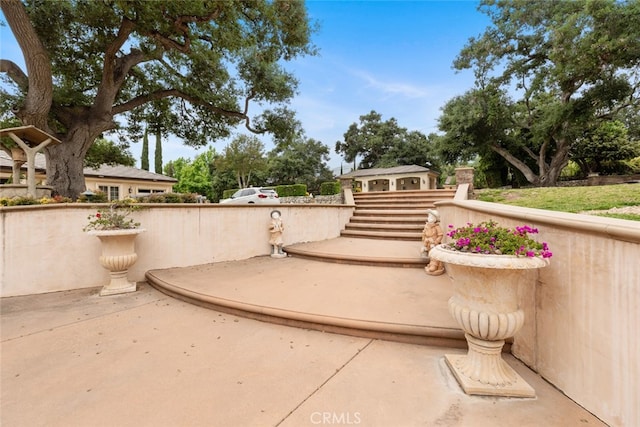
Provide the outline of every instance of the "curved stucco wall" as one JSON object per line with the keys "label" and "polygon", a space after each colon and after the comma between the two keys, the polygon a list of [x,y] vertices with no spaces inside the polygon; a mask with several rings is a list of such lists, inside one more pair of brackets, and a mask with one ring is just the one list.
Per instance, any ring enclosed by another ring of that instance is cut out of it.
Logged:
{"label": "curved stucco wall", "polygon": [[[143,281],[145,272],[152,269],[188,266],[216,262],[245,259],[270,254],[269,233],[270,212],[275,208],[281,211],[286,228],[283,237],[285,245],[336,238],[353,213],[353,206],[343,205],[222,206],[213,204],[175,205],[154,205],[133,214],[146,231],[136,238],[137,262],[129,271],[129,280]],[[4,297],[100,286],[108,281],[108,272],[97,262],[101,252],[100,240],[82,231],[88,216],[96,212],[97,207],[78,204],[0,208],[0,296]]]}
{"label": "curved stucco wall", "polygon": [[450,223],[456,227],[491,219],[510,227],[526,224],[539,229],[538,241],[547,241],[553,253],[550,266],[539,270],[536,287],[522,287],[519,291],[520,304],[526,315],[524,327],[515,337],[511,352],[578,403],[612,426],[640,426],[640,341],[638,333],[640,329],[640,222],[511,206],[470,200],[436,202],[445,233]]}

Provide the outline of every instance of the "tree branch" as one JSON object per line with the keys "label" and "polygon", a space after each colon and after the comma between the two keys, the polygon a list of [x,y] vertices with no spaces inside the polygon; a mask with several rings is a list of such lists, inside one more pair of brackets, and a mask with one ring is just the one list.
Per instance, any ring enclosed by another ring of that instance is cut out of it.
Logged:
{"label": "tree branch", "polygon": [[23,3],[19,0],[1,0],[0,6],[11,30],[16,38],[21,49],[25,60],[28,78],[28,89],[25,100],[24,107],[16,114],[24,123],[36,126],[46,131],[50,131],[47,119],[53,96],[53,86],[51,64],[48,53],[39,38],[30,20]]}
{"label": "tree branch", "polygon": [[247,97],[245,104],[245,111],[241,112],[229,110],[213,106],[195,97],[182,92],[176,89],[170,89],[153,92],[149,94],[137,97],[120,105],[114,106],[112,110],[113,114],[119,114],[130,111],[149,102],[170,97],[177,97],[196,105],[202,106],[208,110],[224,116],[237,118],[245,122],[245,127],[253,133],[265,133],[261,130],[252,128],[250,124],[250,119],[247,114],[248,110],[248,103],[252,96]]}
{"label": "tree branch", "polygon": [[12,81],[16,83],[20,89],[22,91],[26,93],[28,89],[28,77],[18,65],[12,61],[5,59],[0,59],[0,72],[6,73]]}

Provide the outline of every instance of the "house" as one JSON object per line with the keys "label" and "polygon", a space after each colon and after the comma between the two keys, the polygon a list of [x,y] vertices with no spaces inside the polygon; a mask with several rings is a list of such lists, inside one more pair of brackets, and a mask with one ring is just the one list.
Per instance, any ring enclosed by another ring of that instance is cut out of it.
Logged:
{"label": "house", "polygon": [[356,191],[368,192],[377,191],[386,191],[421,190],[436,189],[439,173],[432,171],[427,168],[415,165],[406,165],[389,168],[383,168],[361,169],[352,171],[337,178],[341,180],[351,178],[355,183],[355,187]]}
{"label": "house", "polygon": [[[98,169],[84,168],[84,172],[86,189],[94,192],[99,191],[105,192],[110,200],[124,199],[125,197],[139,195],[147,195],[153,193],[161,193],[172,192],[173,187],[178,181],[174,178],[140,169],[121,165],[101,165]],[[0,184],[5,184],[12,179],[12,158],[0,149]],[[44,154],[37,154],[35,160],[35,171],[36,181],[42,185],[46,180],[46,162]],[[26,174],[26,164],[21,167]]]}

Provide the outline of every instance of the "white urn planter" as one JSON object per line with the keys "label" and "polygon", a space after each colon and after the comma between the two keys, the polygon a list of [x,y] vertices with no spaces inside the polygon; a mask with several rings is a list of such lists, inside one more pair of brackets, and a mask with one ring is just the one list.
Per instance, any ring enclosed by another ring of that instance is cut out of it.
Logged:
{"label": "white urn planter", "polygon": [[146,230],[143,229],[120,229],[116,230],[93,230],[88,232],[88,234],[98,237],[102,245],[102,253],[99,259],[101,265],[110,272],[110,282],[104,286],[100,292],[100,296],[104,296],[132,292],[136,291],[136,282],[129,282],[127,277],[128,269],[137,261],[137,254],[135,251],[135,240],[138,235]]}
{"label": "white urn planter", "polygon": [[524,324],[524,312],[518,306],[517,293],[519,285],[535,286],[535,276],[531,274],[533,270],[547,266],[550,260],[537,257],[518,257],[511,255],[490,255],[455,251],[440,245],[431,249],[429,256],[445,264],[447,274],[454,284],[454,294],[448,302],[449,311],[464,331],[468,346],[467,355],[445,354],[446,362],[466,394],[517,397],[535,397],[535,390],[521,378],[500,356],[506,339],[514,336]]}

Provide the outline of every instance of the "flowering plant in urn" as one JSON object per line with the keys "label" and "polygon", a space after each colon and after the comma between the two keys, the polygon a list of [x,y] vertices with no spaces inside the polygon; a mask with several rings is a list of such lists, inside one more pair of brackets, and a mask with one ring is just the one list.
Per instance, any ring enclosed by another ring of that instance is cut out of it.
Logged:
{"label": "flowering plant in urn", "polygon": [[146,230],[139,228],[140,224],[128,216],[133,212],[141,207],[133,205],[133,200],[113,201],[107,209],[98,209],[97,213],[88,216],[89,222],[83,230],[100,239],[102,247],[102,253],[99,259],[101,265],[110,272],[110,281],[99,291],[102,296],[133,292],[137,289],[136,281],[129,281],[127,277],[128,269],[137,261],[137,254],[135,248],[135,242],[136,236]]}
{"label": "flowering plant in urn", "polygon": [[428,255],[445,264],[446,271],[454,286],[452,297],[448,301],[449,311],[465,333],[468,349],[467,355],[453,354],[445,355],[445,360],[465,392],[471,394],[516,397],[535,397],[535,390],[500,357],[505,340],[515,336],[524,324],[524,311],[521,306],[517,291],[535,286],[537,278],[533,273],[538,269],[549,265],[552,254],[546,242],[539,242],[530,236],[539,233],[537,229],[526,225],[513,228],[499,226],[495,221],[490,220],[457,228],[450,226],[447,236],[451,242],[434,247]]}
{"label": "flowering plant in urn", "polygon": [[121,200],[112,202],[108,209],[100,209],[94,214],[87,217],[89,223],[83,229],[83,231],[98,230],[118,230],[135,229],[139,227],[140,223],[129,217],[133,211],[138,210],[140,206],[135,206],[133,200]]}
{"label": "flowering plant in urn", "polygon": [[489,220],[476,225],[469,223],[465,226],[454,229],[454,225],[449,225],[450,231],[446,234],[453,241],[445,245],[446,248],[457,251],[481,254],[510,255],[549,258],[553,255],[545,241],[541,243],[532,238],[529,234],[538,234],[538,229],[525,225],[511,229],[499,226],[495,221]]}

